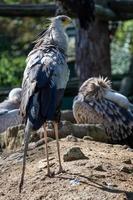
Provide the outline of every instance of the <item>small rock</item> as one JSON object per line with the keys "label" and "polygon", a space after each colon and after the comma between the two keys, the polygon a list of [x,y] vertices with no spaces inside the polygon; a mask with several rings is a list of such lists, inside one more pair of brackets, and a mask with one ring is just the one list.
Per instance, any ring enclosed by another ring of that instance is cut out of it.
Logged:
{"label": "small rock", "polygon": [[72,135],[68,135],[66,138],[67,141],[70,142],[77,142],[78,141],[77,137],[76,137]]}
{"label": "small rock", "polygon": [[132,173],[133,169],[133,168],[127,167],[128,166],[123,166],[120,168],[120,172],[131,173]]}
{"label": "small rock", "polygon": [[30,144],[29,142],[28,149],[29,150],[31,150],[35,148],[36,146],[35,147],[35,142],[31,142]]}
{"label": "small rock", "polygon": [[63,160],[66,162],[67,161],[71,161],[81,159],[88,159],[84,154],[79,147],[73,147],[69,149],[63,156]]}
{"label": "small rock", "polygon": [[123,163],[128,164],[132,164],[132,163],[131,159],[127,159],[123,161]]}
{"label": "small rock", "polygon": [[110,189],[112,189],[119,186],[117,186],[117,185],[112,183],[108,183],[104,181],[105,182],[102,182],[104,185]]}
{"label": "small rock", "polygon": [[70,181],[70,185],[75,186],[80,184],[80,180],[78,179],[73,179],[71,180]]}
{"label": "small rock", "polygon": [[133,149],[129,147],[128,146],[127,151],[133,152]]}
{"label": "small rock", "polygon": [[126,149],[128,151],[133,152],[133,148],[131,148],[127,145],[123,145],[122,148],[122,149]]}
{"label": "small rock", "polygon": [[94,140],[93,137],[89,136],[85,136],[84,135],[83,140],[92,140],[90,141]]}
{"label": "small rock", "polygon": [[107,171],[105,170],[104,170],[102,165],[98,165],[94,167],[95,170],[100,171]]}
{"label": "small rock", "polygon": [[123,144],[122,149],[128,149],[130,147],[128,145],[124,145]]}

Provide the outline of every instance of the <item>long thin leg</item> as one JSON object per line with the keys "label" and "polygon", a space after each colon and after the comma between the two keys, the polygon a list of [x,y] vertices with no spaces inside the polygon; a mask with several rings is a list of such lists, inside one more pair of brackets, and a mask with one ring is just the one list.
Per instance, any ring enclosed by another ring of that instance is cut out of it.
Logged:
{"label": "long thin leg", "polygon": [[47,162],[47,174],[48,176],[52,176],[52,174],[50,170],[49,159],[48,150],[47,137],[46,123],[45,122],[43,126],[44,130],[44,133],[45,145],[46,156]]}
{"label": "long thin leg", "polygon": [[19,193],[21,193],[24,181],[25,170],[26,164],[26,158],[28,147],[29,140],[30,134],[30,124],[28,119],[27,122],[25,129],[24,138],[24,149],[23,160],[22,169],[21,178],[19,186]]}
{"label": "long thin leg", "polygon": [[54,129],[56,138],[57,148],[58,155],[59,163],[59,173],[63,172],[62,164],[61,163],[60,150],[59,140],[58,129],[58,123],[54,122]]}

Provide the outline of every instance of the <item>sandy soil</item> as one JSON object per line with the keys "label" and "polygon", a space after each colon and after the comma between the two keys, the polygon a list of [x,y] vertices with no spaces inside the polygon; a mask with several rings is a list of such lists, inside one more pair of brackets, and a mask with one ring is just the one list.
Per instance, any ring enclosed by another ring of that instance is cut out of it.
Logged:
{"label": "sandy soil", "polygon": [[[18,184],[20,180],[21,169],[22,165],[22,152],[18,151],[14,152],[11,154],[5,153],[5,152],[0,155],[0,200],[127,200],[133,200],[133,152],[129,149],[124,146],[116,145],[105,144],[87,140],[83,140],[79,139],[78,142],[69,142],[65,139],[61,139],[60,141],[62,162],[65,172],[61,174],[57,174],[58,168],[58,161],[57,156],[56,145],[55,141],[49,142],[50,162],[52,172],[55,171],[55,175],[52,179],[46,176],[46,171],[47,173],[44,145],[32,150],[28,151],[27,164],[25,179],[23,190],[21,194],[18,193]],[[88,159],[67,162],[63,162],[63,155],[69,148],[75,146],[80,147],[83,152]]]}

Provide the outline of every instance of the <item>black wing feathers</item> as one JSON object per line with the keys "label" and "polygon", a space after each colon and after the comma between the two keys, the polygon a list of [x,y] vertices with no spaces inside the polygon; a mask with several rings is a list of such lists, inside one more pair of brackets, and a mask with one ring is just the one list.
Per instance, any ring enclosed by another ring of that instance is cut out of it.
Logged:
{"label": "black wing feathers", "polygon": [[56,86],[52,79],[52,76],[54,72],[56,65],[56,61],[54,65],[52,60],[51,58],[51,54],[53,55],[55,52],[55,58],[57,53],[54,48],[54,51],[49,51],[48,53],[44,53],[44,52],[39,50],[39,52],[34,50],[30,54],[31,58],[28,58],[27,66],[25,76],[25,78],[23,82],[23,91],[22,104],[23,108],[22,112],[25,113],[24,116],[26,121],[28,116],[33,125],[33,129],[39,129],[46,119],[52,120],[53,117],[56,109]]}
{"label": "black wing feathers", "polygon": [[51,120],[53,119],[56,107],[55,108],[56,90],[56,86],[54,85],[48,85],[48,86],[43,89],[42,89],[30,98],[28,110],[28,114],[30,122],[32,123],[33,127],[34,130],[38,130],[44,123],[47,120]]}

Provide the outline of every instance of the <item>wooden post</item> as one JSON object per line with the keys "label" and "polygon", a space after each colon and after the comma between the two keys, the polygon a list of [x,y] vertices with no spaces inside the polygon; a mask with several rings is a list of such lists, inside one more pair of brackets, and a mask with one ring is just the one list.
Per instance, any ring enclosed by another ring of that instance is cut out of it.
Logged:
{"label": "wooden post", "polygon": [[[91,77],[97,77],[100,75],[111,78],[111,72],[110,51],[110,44],[108,26],[108,21],[99,20],[98,16],[97,14],[95,22],[90,24],[90,25],[86,30],[81,28],[78,20],[77,19],[77,24],[76,45],[76,63],[75,67],[80,80],[80,84],[87,79]],[[106,1],[104,0],[97,0],[96,3],[103,6],[102,8],[107,6],[106,5]],[[113,18],[116,16],[112,13],[110,13]]]}
{"label": "wooden post", "polygon": [[14,16],[19,17],[17,16],[22,17],[28,16],[35,17],[39,17],[41,16],[50,17],[55,15],[56,7],[56,5],[54,4],[49,4],[43,3],[45,4],[9,4],[11,5],[4,4],[0,4],[0,16],[9,17],[16,17]]}
{"label": "wooden post", "polygon": [[[133,19],[133,2],[128,0],[119,0],[121,1],[115,0],[111,0],[107,2],[106,0],[96,0],[95,11],[97,17],[105,21],[110,20],[122,20]],[[49,17],[54,16],[56,11],[56,5],[54,4],[50,4],[42,3],[40,4],[0,4],[0,16],[9,17],[27,17],[25,16],[34,17],[38,17],[42,16]],[[76,17],[71,13],[67,13],[72,17]],[[116,12],[113,11],[118,11],[118,13]]]}
{"label": "wooden post", "polygon": [[106,21],[100,21],[96,19],[95,23],[90,25],[90,27],[86,30],[82,29],[79,24],[79,22],[77,22],[77,26],[76,43],[76,65],[75,67],[78,75],[80,79],[81,83],[90,77],[94,76],[98,76],[101,75],[105,77],[111,77],[111,72],[110,53],[110,44],[108,28],[108,22]]}

